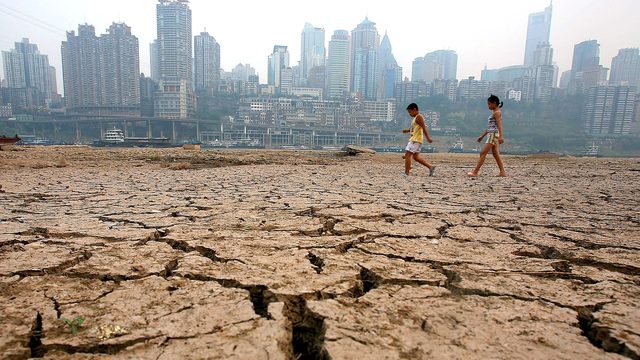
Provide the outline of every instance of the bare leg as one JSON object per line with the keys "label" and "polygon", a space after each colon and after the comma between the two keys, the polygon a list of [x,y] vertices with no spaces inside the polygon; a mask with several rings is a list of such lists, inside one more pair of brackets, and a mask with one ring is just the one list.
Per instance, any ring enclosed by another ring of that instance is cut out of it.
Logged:
{"label": "bare leg", "polygon": [[411,166],[412,153],[408,151],[407,151],[404,158],[405,158],[405,174],[408,175],[409,175],[409,173]]}
{"label": "bare leg", "polygon": [[491,144],[485,144],[485,145],[482,150],[477,164],[475,169],[471,172],[467,172],[466,174],[471,177],[477,177],[478,173],[484,162],[489,151],[492,149],[493,145]]}
{"label": "bare leg", "polygon": [[495,175],[497,177],[506,177],[507,175],[506,171],[505,171],[503,162],[499,153],[499,145],[494,145],[492,149],[492,154],[495,159],[500,171],[499,174]]}
{"label": "bare leg", "polygon": [[431,170],[433,167],[433,166],[420,156],[419,153],[414,153],[413,155],[413,159],[417,161],[419,163],[425,166]]}

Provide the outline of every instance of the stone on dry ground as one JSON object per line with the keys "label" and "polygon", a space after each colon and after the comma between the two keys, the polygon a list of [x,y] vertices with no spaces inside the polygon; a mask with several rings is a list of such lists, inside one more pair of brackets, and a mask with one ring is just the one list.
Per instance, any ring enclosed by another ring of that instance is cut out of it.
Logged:
{"label": "stone on dry ground", "polygon": [[[378,154],[365,158],[345,158],[334,153],[269,151],[235,152],[138,149],[95,149],[84,147],[29,147],[0,152],[2,179],[0,222],[0,352],[5,359],[102,359],[114,357],[125,359],[470,359],[640,359],[640,230],[638,218],[640,161],[636,159],[537,159],[505,157],[510,178],[492,178],[496,167],[489,159],[478,179],[468,179],[463,173],[475,164],[475,155],[427,154],[439,166],[435,177],[420,165],[405,179],[400,154]],[[75,319],[85,318],[74,337],[71,327],[57,318]]]}

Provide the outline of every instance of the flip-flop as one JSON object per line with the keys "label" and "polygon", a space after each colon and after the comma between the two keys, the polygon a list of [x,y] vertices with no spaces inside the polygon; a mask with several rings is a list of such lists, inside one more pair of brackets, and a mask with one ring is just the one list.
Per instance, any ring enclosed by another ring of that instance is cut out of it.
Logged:
{"label": "flip-flop", "polygon": [[435,164],[432,168],[431,170],[430,168],[429,176],[432,176],[434,173],[436,168]]}

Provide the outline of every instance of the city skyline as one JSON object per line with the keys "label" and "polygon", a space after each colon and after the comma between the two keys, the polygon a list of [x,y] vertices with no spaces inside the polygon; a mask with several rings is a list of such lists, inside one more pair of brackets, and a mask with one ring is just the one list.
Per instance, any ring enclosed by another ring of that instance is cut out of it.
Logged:
{"label": "city skyline", "polygon": [[[404,2],[396,3],[393,8],[379,2],[371,2],[367,5],[347,5],[326,1],[313,13],[296,14],[299,10],[292,8],[292,14],[276,11],[282,7],[249,1],[248,7],[255,10],[242,15],[244,19],[241,26],[238,20],[222,14],[233,9],[213,9],[211,4],[195,0],[188,5],[193,9],[193,37],[205,29],[218,41],[222,49],[221,68],[230,72],[238,63],[249,64],[257,70],[262,84],[267,80],[267,58],[275,45],[287,46],[291,54],[291,66],[296,65],[301,56],[300,35],[306,22],[331,34],[336,30],[352,30],[367,17],[375,22],[380,34],[388,33],[398,65],[405,69],[404,76],[411,77],[410,69],[413,59],[437,50],[452,49],[459,55],[458,78],[463,79],[472,76],[479,78],[484,65],[494,69],[521,63],[524,56],[528,18],[530,14],[543,11],[551,2],[547,0],[532,0],[515,4],[507,1],[495,1],[489,6],[467,1],[453,1],[446,4],[411,4]],[[113,22],[126,22],[140,41],[140,70],[146,74],[150,74],[149,45],[155,38],[155,0],[147,0],[134,3],[114,0],[107,9],[74,0],[62,0],[54,3],[33,0],[9,5],[0,0],[0,20],[5,31],[0,38],[0,49],[9,50],[16,41],[26,38],[39,46],[41,53],[49,55],[51,65],[55,67],[61,80],[60,47],[66,32],[76,29],[78,24],[86,23],[95,26],[99,34]],[[621,48],[639,47],[640,25],[632,21],[632,14],[640,12],[640,3],[628,0],[618,0],[607,3],[607,18],[602,18],[599,2],[588,0],[579,3],[565,0],[555,0],[553,4],[553,17],[550,42],[555,51],[554,59],[562,72],[571,68],[573,45],[593,38],[601,44],[601,65],[610,68],[612,59]],[[425,12],[425,16],[414,16],[416,10]],[[463,4],[466,10],[463,14],[457,10]],[[272,11],[280,15],[270,17]],[[328,47],[329,35],[324,44]]]}

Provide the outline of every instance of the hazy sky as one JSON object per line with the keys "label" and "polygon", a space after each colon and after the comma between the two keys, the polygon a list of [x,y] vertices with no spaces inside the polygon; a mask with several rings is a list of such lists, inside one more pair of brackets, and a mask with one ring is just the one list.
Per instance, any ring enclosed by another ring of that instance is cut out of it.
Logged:
{"label": "hazy sky", "polygon": [[[239,63],[248,63],[258,71],[261,84],[267,81],[267,58],[275,45],[288,45],[292,67],[300,60],[301,33],[305,22],[324,29],[327,46],[333,31],[341,29],[351,31],[367,17],[374,22],[381,36],[388,33],[396,60],[403,69],[403,76],[410,78],[412,59],[440,49],[454,49],[458,55],[458,80],[473,76],[479,79],[485,63],[490,69],[523,64],[527,22],[530,13],[543,11],[551,0],[419,0],[380,1],[356,2],[329,0],[314,2],[247,0],[237,2],[229,1],[191,0],[190,4],[193,14],[193,36],[205,29],[221,44],[221,67],[228,72]],[[23,37],[38,45],[41,53],[49,55],[50,63],[58,69],[58,89],[62,90],[60,43],[66,39],[65,31],[77,29],[79,23],[93,24],[100,35],[113,22],[126,22],[140,41],[141,71],[149,75],[149,44],[156,36],[155,0],[112,0],[103,2],[82,0],[0,0],[0,50],[8,50]],[[585,40],[597,39],[601,46],[601,64],[610,68],[612,58],[621,48],[640,47],[640,0],[554,0],[550,43],[554,49],[554,59],[562,71],[570,69],[574,45]]]}

